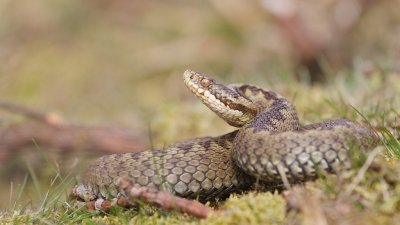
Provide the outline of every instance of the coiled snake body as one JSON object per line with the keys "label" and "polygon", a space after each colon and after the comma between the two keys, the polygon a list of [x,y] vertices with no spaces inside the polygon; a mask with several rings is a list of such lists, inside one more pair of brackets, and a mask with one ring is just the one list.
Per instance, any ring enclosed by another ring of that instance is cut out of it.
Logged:
{"label": "coiled snake body", "polygon": [[248,85],[233,85],[225,86],[209,76],[188,69],[184,74],[184,82],[192,92],[200,98],[202,102],[229,124],[241,128],[236,131],[216,137],[207,137],[199,138],[174,144],[165,149],[135,153],[114,154],[101,157],[91,164],[83,176],[83,183],[79,186],[91,193],[85,200],[92,200],[99,197],[115,197],[119,192],[115,181],[121,177],[129,180],[137,184],[167,190],[179,196],[207,201],[219,197],[225,196],[233,192],[246,190],[257,181],[267,183],[298,182],[314,179],[318,170],[326,170],[331,171],[337,168],[349,166],[348,150],[354,146],[364,150],[370,149],[377,145],[378,139],[375,133],[368,127],[358,123],[343,119],[302,126],[300,125],[295,109],[287,99],[271,91]]}

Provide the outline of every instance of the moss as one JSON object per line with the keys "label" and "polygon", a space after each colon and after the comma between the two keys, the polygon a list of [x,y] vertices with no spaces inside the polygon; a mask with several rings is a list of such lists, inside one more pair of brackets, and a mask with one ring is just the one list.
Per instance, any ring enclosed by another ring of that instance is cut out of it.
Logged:
{"label": "moss", "polygon": [[236,196],[230,197],[224,205],[219,209],[219,213],[211,216],[205,220],[200,221],[200,224],[211,224],[215,225],[232,224],[239,224],[237,225],[246,224],[252,225],[263,224],[267,224],[274,225],[283,223],[285,216],[285,210],[286,204],[283,198],[279,194],[265,193],[259,193],[251,192],[243,196]]}

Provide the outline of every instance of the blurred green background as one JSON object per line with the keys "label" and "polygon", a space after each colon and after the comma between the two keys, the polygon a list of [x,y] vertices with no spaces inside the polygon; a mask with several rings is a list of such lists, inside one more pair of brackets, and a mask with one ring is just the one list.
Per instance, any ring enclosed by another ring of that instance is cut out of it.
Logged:
{"label": "blurred green background", "polygon": [[[182,72],[189,68],[210,74],[227,83],[249,83],[275,90],[293,100],[304,123],[341,116],[329,101],[343,101],[362,109],[394,97],[399,90],[400,50],[400,17],[398,0],[371,1],[329,0],[319,1],[313,0],[295,1],[301,20],[320,42],[331,47],[328,52],[319,54],[317,60],[328,80],[325,84],[317,84],[311,87],[309,74],[299,64],[299,56],[281,25],[260,1],[228,0],[189,1],[177,0],[160,1],[58,0],[0,0],[0,99],[47,112],[56,112],[72,123],[92,126],[105,125],[130,128],[149,146],[150,135],[156,147],[179,140],[206,135],[218,135],[233,129],[211,113],[188,92],[182,81]],[[46,146],[39,146],[41,150],[27,153],[22,151],[0,167],[0,209],[7,207],[11,189],[16,190],[21,184],[25,174],[32,176],[32,170],[48,186],[54,171],[40,152],[47,152]],[[72,154],[65,158],[55,154],[50,160],[61,166],[61,172],[80,166],[83,159],[78,154]],[[28,122],[20,117],[1,112],[0,125],[4,128],[14,123]],[[336,28],[345,21],[351,21],[355,15],[357,20],[340,40],[336,40]],[[35,194],[28,194],[33,185],[27,185],[26,202],[35,201]],[[365,4],[362,10],[357,4]]]}

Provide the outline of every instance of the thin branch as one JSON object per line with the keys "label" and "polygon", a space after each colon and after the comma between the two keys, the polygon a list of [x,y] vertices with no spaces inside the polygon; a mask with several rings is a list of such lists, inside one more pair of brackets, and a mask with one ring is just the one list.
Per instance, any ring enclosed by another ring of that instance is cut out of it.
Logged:
{"label": "thin branch", "polygon": [[35,149],[35,142],[41,147],[48,149],[48,147],[54,148],[63,153],[78,151],[90,152],[98,154],[111,153],[134,152],[138,152],[144,149],[144,144],[138,136],[136,136],[133,130],[115,127],[91,127],[69,124],[59,116],[53,113],[44,113],[11,103],[4,102],[0,102],[0,108],[8,112],[19,114],[24,116],[28,119],[40,122],[38,124],[26,123],[0,128],[0,162],[3,161],[24,150],[31,149]]}
{"label": "thin branch", "polygon": [[28,118],[47,124],[47,125],[58,126],[66,125],[66,123],[58,114],[52,113],[45,113],[35,110],[23,106],[8,102],[0,102],[0,109],[13,113],[20,114]]}
{"label": "thin branch", "polygon": [[182,198],[175,196],[168,192],[165,192],[131,183],[125,179],[119,178],[118,182],[120,189],[124,191],[127,197],[129,202],[132,204],[139,201],[143,202],[143,203],[157,206],[166,211],[176,210],[182,213],[186,213],[193,216],[200,218],[206,218],[215,211],[213,209],[198,202],[194,200],[190,200]]}

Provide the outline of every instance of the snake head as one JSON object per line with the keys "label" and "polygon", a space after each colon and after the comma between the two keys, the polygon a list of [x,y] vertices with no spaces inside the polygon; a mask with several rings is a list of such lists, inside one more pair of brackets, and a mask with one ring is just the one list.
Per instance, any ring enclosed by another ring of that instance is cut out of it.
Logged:
{"label": "snake head", "polygon": [[258,110],[255,104],[236,90],[223,84],[203,73],[190,70],[186,70],[183,76],[184,82],[191,92],[195,94],[205,105],[232,126],[241,127],[256,116]]}

